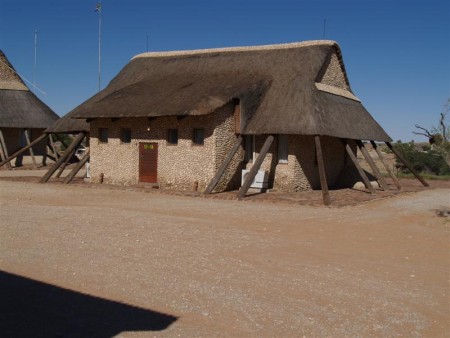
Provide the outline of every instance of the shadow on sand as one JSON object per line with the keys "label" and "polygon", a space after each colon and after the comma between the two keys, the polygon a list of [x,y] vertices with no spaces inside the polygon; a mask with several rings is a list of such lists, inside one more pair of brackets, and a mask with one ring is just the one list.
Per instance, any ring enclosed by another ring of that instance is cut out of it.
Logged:
{"label": "shadow on sand", "polygon": [[112,337],[124,331],[159,331],[167,328],[178,318],[173,316],[149,310],[72,291],[5,272],[0,271],[0,337]]}

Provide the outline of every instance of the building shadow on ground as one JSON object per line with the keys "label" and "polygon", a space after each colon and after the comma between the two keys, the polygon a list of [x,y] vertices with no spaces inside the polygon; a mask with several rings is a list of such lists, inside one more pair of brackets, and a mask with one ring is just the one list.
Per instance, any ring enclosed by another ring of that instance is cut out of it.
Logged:
{"label": "building shadow on ground", "polygon": [[124,331],[160,331],[169,327],[178,318],[174,316],[80,293],[1,271],[0,272],[0,337],[112,337]]}

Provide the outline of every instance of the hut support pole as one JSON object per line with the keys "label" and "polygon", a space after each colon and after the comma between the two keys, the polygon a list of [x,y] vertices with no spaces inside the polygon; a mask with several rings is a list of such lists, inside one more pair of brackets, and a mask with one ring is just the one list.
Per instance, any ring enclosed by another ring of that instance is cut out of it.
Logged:
{"label": "hut support pole", "polygon": [[0,155],[2,163],[5,162],[6,164],[5,159],[6,161],[6,157],[3,150],[3,147],[0,143]]}
{"label": "hut support pole", "polygon": [[389,188],[381,173],[373,160],[361,140],[357,140],[356,143],[358,147],[362,153],[366,161],[369,165],[370,166],[372,171],[377,178],[381,186],[382,190],[386,190],[385,191],[389,190]]}
{"label": "hut support pole", "polygon": [[370,182],[364,171],[359,164],[350,146],[349,145],[347,140],[341,139],[350,158],[355,166],[365,185],[371,194],[375,193],[375,191]]}
{"label": "hut support pole", "polygon": [[44,133],[40,137],[36,139],[28,145],[24,147],[9,157],[4,160],[0,163],[0,167],[4,165],[6,163],[10,161],[24,152],[28,150],[28,148],[40,142],[48,137],[48,135]]}
{"label": "hut support pole", "polygon": [[238,199],[240,200],[244,198],[254,179],[257,173],[260,168],[265,157],[272,144],[274,139],[274,135],[269,135],[266,140],[262,148],[260,153],[252,167],[250,171],[238,193]]}
{"label": "hut support pole", "polygon": [[[5,158],[4,162],[7,163],[7,167],[10,169],[12,169],[12,168],[11,164],[9,160],[7,160],[9,157],[6,144],[4,138],[2,130],[0,128],[0,146],[2,149],[3,154],[6,159]],[[2,162],[3,164],[3,161]]]}
{"label": "hut support pole", "polygon": [[395,149],[390,142],[385,142],[386,144],[389,148],[397,157],[413,174],[422,184],[425,187],[429,187],[429,185],[414,169],[406,159],[404,159],[402,155],[398,152]]}
{"label": "hut support pole", "polygon": [[44,183],[48,181],[53,174],[61,165],[65,160],[67,156],[69,156],[73,150],[77,148],[81,143],[85,136],[85,132],[81,132],[65,151],[63,155],[51,166],[45,175],[41,178],[40,183]]}
{"label": "hut support pole", "polygon": [[[35,160],[34,152],[32,146],[29,147],[29,152],[32,159],[33,167],[35,169],[37,169],[36,158]],[[30,136],[29,131],[28,129],[24,129],[24,133],[27,144],[29,146],[31,142],[30,141]]]}
{"label": "hut support pole", "polygon": [[320,136],[316,135],[315,138],[315,146],[316,150],[317,158],[319,173],[321,187],[323,199],[323,203],[327,206],[331,204],[330,196],[329,194],[325,168],[324,163],[321,145],[320,138]]}
{"label": "hut support pole", "polygon": [[86,163],[89,159],[90,157],[90,152],[89,149],[80,161],[73,169],[65,179],[64,178],[63,184],[69,184],[78,172]]}
{"label": "hut support pole", "polygon": [[224,173],[232,159],[238,150],[243,140],[243,136],[239,135],[237,139],[235,144],[228,154],[226,158],[219,168],[215,175],[209,184],[204,192],[204,194],[211,194],[214,189],[217,185]]}
{"label": "hut support pole", "polygon": [[69,154],[61,166],[57,174],[56,175],[57,178],[59,178],[66,167],[68,163],[75,153],[76,151],[76,149],[73,149],[71,153],[72,154]]}
{"label": "hut support pole", "polygon": [[55,159],[58,159],[59,157],[59,155],[54,144],[53,138],[51,134],[49,134],[49,137],[50,145],[55,157]]}
{"label": "hut support pole", "polygon": [[380,160],[383,164],[387,172],[393,181],[396,186],[398,190],[401,190],[401,185],[399,181],[395,175],[393,173],[387,164],[384,160],[383,156],[380,150],[376,144],[372,139],[371,142],[370,140],[372,146],[377,153]]}

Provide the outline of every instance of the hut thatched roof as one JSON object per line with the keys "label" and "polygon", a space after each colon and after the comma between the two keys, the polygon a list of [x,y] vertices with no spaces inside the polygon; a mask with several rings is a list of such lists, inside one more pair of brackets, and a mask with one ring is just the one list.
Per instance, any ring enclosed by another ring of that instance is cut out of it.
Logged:
{"label": "hut thatched roof", "polygon": [[0,127],[9,128],[46,128],[53,124],[59,117],[53,111],[31,92],[18,75],[4,54],[0,49]]}
{"label": "hut thatched roof", "polygon": [[71,117],[70,114],[66,114],[66,115],[54,122],[50,127],[45,130],[46,133],[72,133],[85,132],[89,132],[89,124],[83,119],[76,119]]}
{"label": "hut thatched roof", "polygon": [[211,113],[234,98],[240,98],[242,112],[249,118],[243,130],[244,134],[291,134],[326,135],[345,138],[390,141],[389,137],[363,106],[359,100],[351,91],[339,47],[335,41],[309,41],[305,42],[278,45],[140,54],[133,58],[111,82],[105,89],[73,110],[71,116],[79,118],[91,118],[150,117],[172,115],[201,115]]}

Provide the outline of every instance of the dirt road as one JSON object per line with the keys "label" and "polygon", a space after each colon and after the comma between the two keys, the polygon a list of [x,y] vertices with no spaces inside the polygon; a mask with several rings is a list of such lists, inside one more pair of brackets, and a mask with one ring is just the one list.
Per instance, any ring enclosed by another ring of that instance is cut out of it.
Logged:
{"label": "dirt road", "polygon": [[449,220],[436,215],[434,209],[450,206],[450,189],[433,189],[350,207],[332,208],[194,198],[142,192],[20,182],[0,181],[0,314],[0,336],[122,337],[173,336],[194,337],[235,336],[305,336],[364,337],[371,336],[444,337],[449,335],[450,301],[450,243]]}

